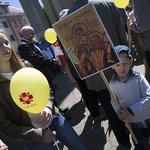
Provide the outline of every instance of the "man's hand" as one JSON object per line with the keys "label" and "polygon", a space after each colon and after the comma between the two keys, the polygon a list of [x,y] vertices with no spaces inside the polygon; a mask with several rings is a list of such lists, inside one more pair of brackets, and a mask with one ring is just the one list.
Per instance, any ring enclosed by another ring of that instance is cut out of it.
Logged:
{"label": "man's hand", "polygon": [[41,113],[41,117],[40,122],[42,125],[47,125],[52,118],[52,111],[47,107],[45,107]]}
{"label": "man's hand", "polygon": [[51,143],[53,140],[54,142],[54,140],[56,136],[56,132],[54,131],[46,130],[45,133],[44,137],[44,141],[43,142],[47,143]]}
{"label": "man's hand", "polygon": [[0,140],[0,150],[8,150],[8,146],[5,144]]}
{"label": "man's hand", "polygon": [[53,60],[54,64],[57,64],[58,63],[58,59],[54,58]]}

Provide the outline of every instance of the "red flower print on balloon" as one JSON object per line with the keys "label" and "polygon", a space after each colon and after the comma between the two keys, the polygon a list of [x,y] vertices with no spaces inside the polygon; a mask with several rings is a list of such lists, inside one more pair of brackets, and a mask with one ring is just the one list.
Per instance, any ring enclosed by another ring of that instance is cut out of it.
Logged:
{"label": "red flower print on balloon", "polygon": [[33,95],[29,93],[31,92],[24,92],[23,94],[22,92],[20,96],[19,94],[20,99],[19,97],[20,102],[24,103],[22,104],[28,104],[26,105],[31,104],[32,101],[33,103]]}

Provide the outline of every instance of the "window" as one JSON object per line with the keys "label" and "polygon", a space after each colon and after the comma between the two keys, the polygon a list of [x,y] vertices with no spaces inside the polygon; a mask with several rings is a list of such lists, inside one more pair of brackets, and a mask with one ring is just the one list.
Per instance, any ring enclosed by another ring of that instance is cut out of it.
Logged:
{"label": "window", "polygon": [[2,23],[4,27],[4,28],[8,28],[8,25],[6,21],[2,21]]}
{"label": "window", "polygon": [[17,23],[15,19],[14,18],[13,22],[16,27]]}
{"label": "window", "polygon": [[26,25],[27,23],[26,19],[23,19],[25,23]]}
{"label": "window", "polygon": [[22,37],[21,33],[19,32],[20,37]]}
{"label": "window", "polygon": [[10,39],[11,41],[15,41],[15,39],[13,35],[10,35]]}
{"label": "window", "polygon": [[21,25],[22,23],[20,19],[18,19],[19,24]]}
{"label": "window", "polygon": [[4,7],[2,7],[2,12],[4,13],[8,13],[6,8]]}

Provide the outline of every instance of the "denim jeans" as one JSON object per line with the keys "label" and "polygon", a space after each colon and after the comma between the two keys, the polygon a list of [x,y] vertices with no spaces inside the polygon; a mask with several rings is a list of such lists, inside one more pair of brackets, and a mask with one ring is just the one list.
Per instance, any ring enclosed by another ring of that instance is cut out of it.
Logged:
{"label": "denim jeans", "polygon": [[[59,116],[53,119],[52,123],[50,124],[49,129],[53,131],[56,131],[56,139],[60,141],[65,145],[71,150],[88,150],[88,148],[83,142],[79,136],[77,134],[69,123],[60,113]],[[52,150],[54,149],[53,144],[53,142],[49,144],[40,142],[32,142],[30,143],[25,145],[25,150]]]}

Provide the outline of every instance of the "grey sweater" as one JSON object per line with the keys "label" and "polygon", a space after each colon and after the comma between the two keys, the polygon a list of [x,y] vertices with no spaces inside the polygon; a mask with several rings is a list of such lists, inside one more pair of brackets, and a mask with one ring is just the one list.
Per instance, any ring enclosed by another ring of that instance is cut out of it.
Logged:
{"label": "grey sweater", "polygon": [[[131,123],[143,122],[145,120],[150,118],[150,86],[149,84],[143,75],[137,72],[133,72],[126,83],[123,83],[117,80],[116,77],[113,77],[110,82],[110,87],[111,85],[112,90],[116,96],[118,100],[121,107],[130,108],[134,114],[134,116],[132,115],[128,118],[128,122]],[[112,98],[111,102],[114,109],[117,113],[117,107]]]}

